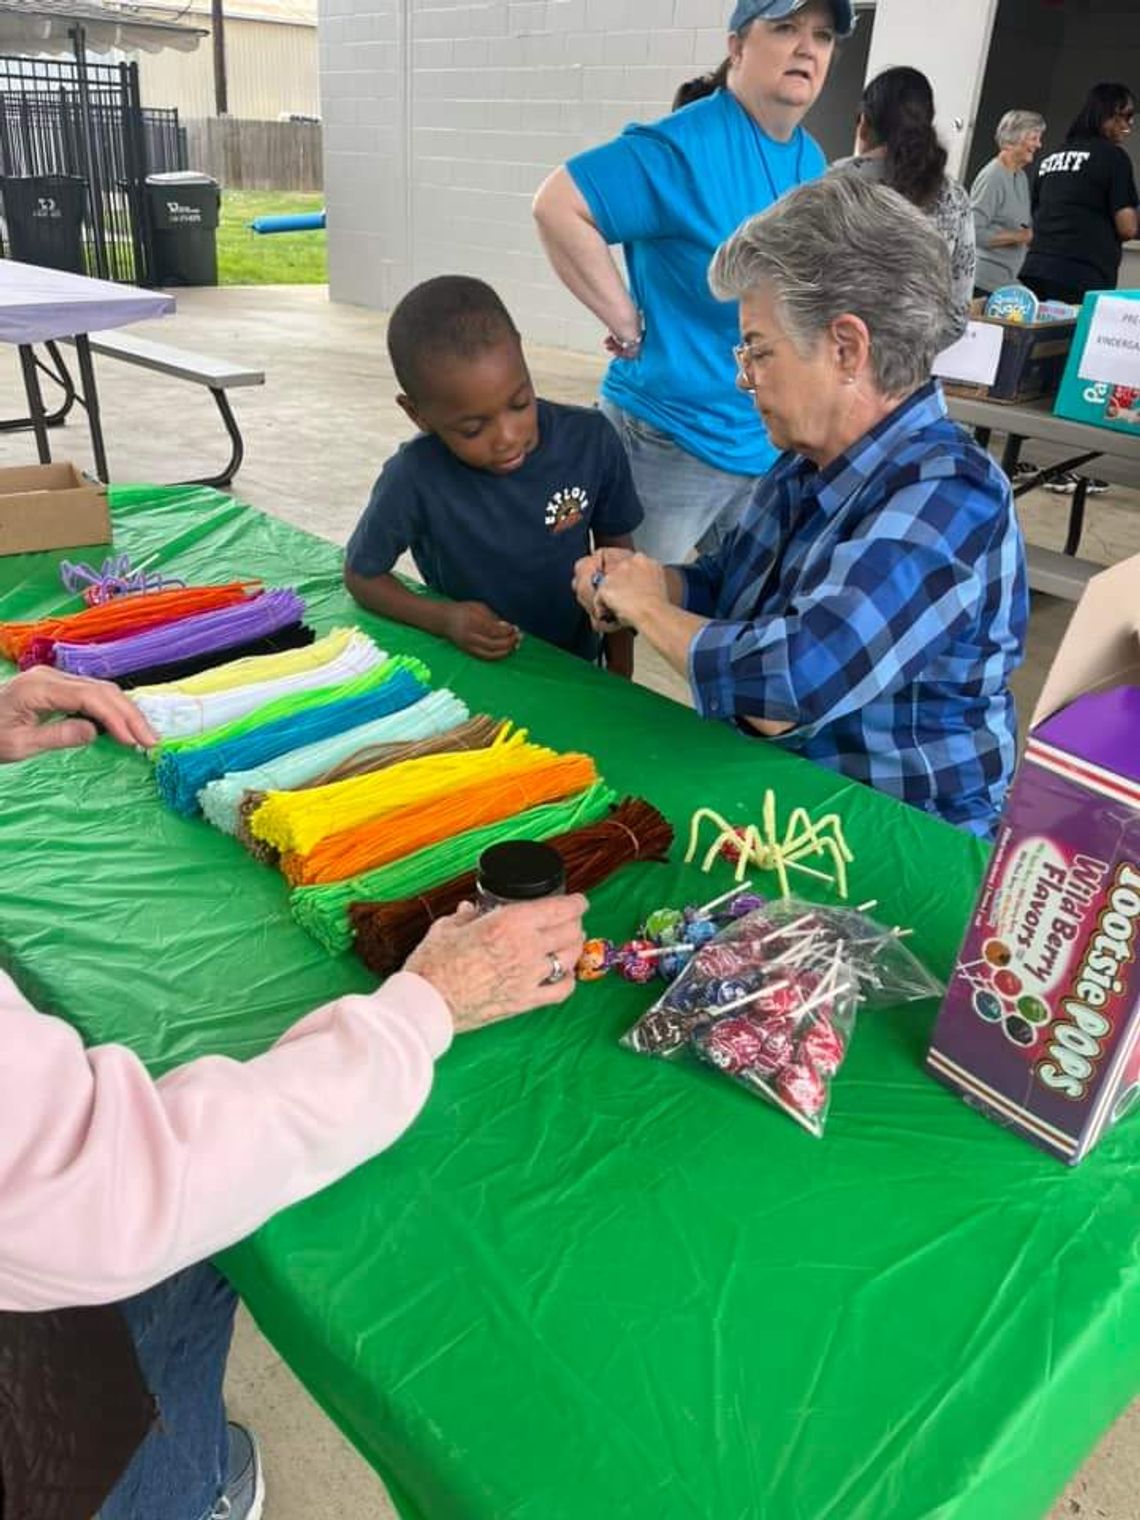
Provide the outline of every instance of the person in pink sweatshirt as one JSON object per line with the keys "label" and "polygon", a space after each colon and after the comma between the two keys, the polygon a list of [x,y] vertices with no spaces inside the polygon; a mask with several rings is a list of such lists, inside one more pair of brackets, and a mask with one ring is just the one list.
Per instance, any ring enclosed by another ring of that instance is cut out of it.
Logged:
{"label": "person in pink sweatshirt", "polygon": [[[86,1048],[71,1025],[32,1008],[11,979],[0,973],[0,1311],[30,1313],[113,1303],[125,1320],[159,1416],[98,1512],[102,1520],[257,1520],[265,1491],[255,1443],[243,1428],[226,1422],[221,1389],[237,1297],[206,1259],[254,1231],[274,1213],[324,1187],[393,1143],[414,1120],[430,1093],[435,1064],[458,1034],[570,996],[586,900],[573,896],[510,907],[480,918],[470,906],[435,925],[403,969],[372,994],[338,998],[299,1020],[263,1055],[247,1061],[205,1056],[152,1080],[131,1050],[114,1044]],[[113,686],[38,667],[0,686],[0,762],[22,761],[45,749],[90,743],[101,728],[120,743],[144,747],[156,741],[136,707]]]}

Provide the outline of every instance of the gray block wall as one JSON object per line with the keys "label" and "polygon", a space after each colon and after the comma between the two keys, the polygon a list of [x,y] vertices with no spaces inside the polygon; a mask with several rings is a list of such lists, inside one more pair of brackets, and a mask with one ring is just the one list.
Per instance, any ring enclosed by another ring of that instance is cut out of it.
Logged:
{"label": "gray block wall", "polygon": [[[617,133],[629,120],[652,120],[666,113],[678,83],[716,66],[724,55],[728,0],[320,0],[319,40],[331,297],[387,310],[411,284],[436,274],[463,271],[495,283],[527,336],[535,341],[596,352],[601,338],[598,325],[556,282],[537,243],[530,212],[531,197],[547,173],[568,157]],[[862,82],[871,17],[863,16],[860,35],[848,45],[809,125],[832,154],[850,151],[851,105]]]}

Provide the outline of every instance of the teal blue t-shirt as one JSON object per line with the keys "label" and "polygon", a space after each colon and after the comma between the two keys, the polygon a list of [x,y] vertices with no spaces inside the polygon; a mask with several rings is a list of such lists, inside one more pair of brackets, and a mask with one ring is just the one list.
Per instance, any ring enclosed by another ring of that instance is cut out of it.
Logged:
{"label": "teal blue t-shirt", "polygon": [[567,166],[606,242],[623,244],[632,295],[646,322],[643,346],[637,360],[614,360],[601,387],[607,398],[672,437],[683,449],[716,468],[748,476],[764,473],[776,457],[750,397],[736,389],[732,348],[739,340],[737,307],[713,299],[706,276],[715,249],[749,217],[764,210],[790,188],[821,176],[827,165],[821,148],[801,126],[786,144],[770,138],[727,89],[723,89],[651,125],[632,124],[615,140],[574,157]]}

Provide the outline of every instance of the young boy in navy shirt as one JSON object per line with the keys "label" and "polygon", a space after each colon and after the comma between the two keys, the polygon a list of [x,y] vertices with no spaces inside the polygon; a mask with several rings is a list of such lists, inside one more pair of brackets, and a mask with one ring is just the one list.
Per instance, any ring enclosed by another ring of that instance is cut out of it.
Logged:
{"label": "young boy in navy shirt", "polygon": [[[397,304],[388,324],[388,349],[401,392],[396,400],[422,432],[387,461],[346,550],[345,584],[359,604],[383,616],[441,635],[475,657],[494,661],[511,654],[526,631],[590,660],[597,657],[600,641],[572,592],[573,564],[593,548],[632,547],[631,535],[643,516],[621,440],[598,411],[537,399],[517,331],[499,296],[481,280],[444,275],[415,287]],[[604,637],[606,664],[617,674],[632,674],[632,635],[624,629]],[[389,572],[408,548],[427,586],[448,599],[440,602],[411,590]]]}

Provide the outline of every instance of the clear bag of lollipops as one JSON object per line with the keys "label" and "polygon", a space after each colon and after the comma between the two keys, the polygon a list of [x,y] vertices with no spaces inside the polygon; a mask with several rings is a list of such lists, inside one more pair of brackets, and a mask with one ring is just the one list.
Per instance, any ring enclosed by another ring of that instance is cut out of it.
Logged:
{"label": "clear bag of lollipops", "polygon": [[944,989],[894,931],[854,908],[820,906],[794,897],[767,903],[721,930],[714,939],[694,950],[682,972],[622,1038],[622,1043],[636,1052],[661,1058],[694,1057],[782,1110],[813,1135],[823,1135],[833,1082],[843,1063],[854,1032],[857,1011],[866,1006],[888,1006],[942,995]]}

